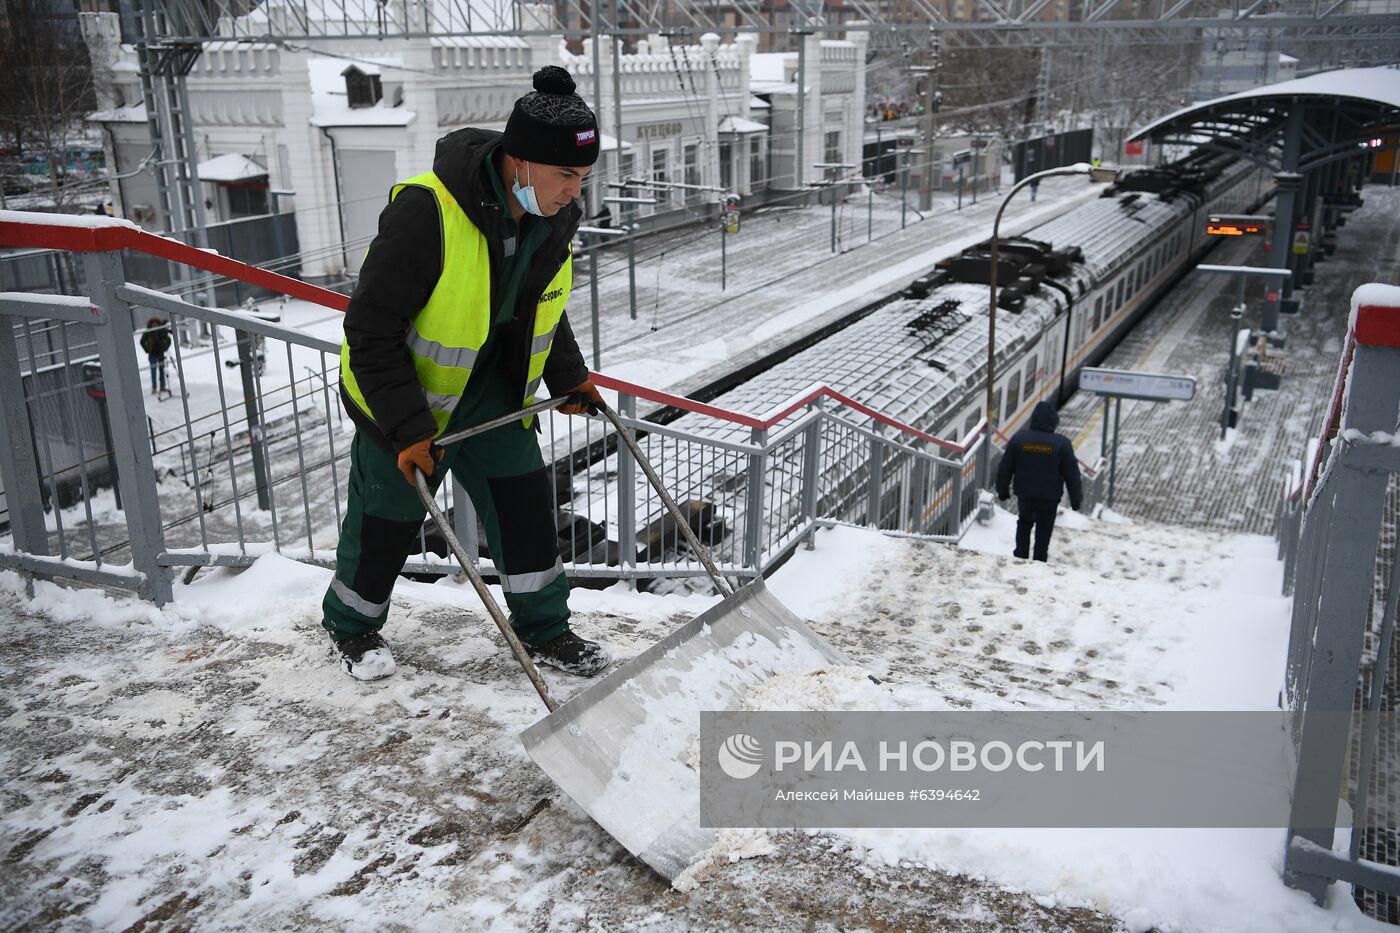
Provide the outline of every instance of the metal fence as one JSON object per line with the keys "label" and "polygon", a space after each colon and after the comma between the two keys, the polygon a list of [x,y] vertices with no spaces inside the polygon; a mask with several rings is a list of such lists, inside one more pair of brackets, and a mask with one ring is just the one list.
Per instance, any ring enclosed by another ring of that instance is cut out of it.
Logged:
{"label": "metal fence", "polygon": [[[345,298],[123,227],[108,248],[89,242],[106,234],[83,233],[76,248],[88,298],[9,293],[0,295],[0,465],[9,502],[13,549],[0,553],[0,565],[26,573],[133,589],[160,604],[171,598],[174,578],[208,566],[246,566],[267,553],[332,567],[345,494],[352,426],[342,413],[339,395],[339,343],[248,312],[206,308],[131,282],[122,248],[153,251],[232,278],[247,275],[257,286],[343,308]],[[980,428],[960,445],[939,441],[822,388],[762,417],[729,412],[596,375],[597,383],[618,392],[618,409],[723,570],[741,579],[768,571],[823,526],[843,523],[956,541],[976,516],[993,449]],[[551,415],[543,420],[542,452],[552,472],[560,552],[572,577],[632,578],[642,584],[705,573],[605,420]],[[153,315],[178,332],[205,335],[193,343],[172,342],[165,370],[169,392],[152,394],[138,335]],[[455,482],[442,484],[441,504],[470,553],[481,554],[483,573],[493,573],[470,501]],[[425,525],[405,573],[442,575],[457,570],[437,532]],[[706,421],[702,427],[666,425],[638,417],[638,405],[690,409]]]}
{"label": "metal fence", "polygon": [[[1388,491],[1400,469],[1400,422],[1400,307],[1362,307],[1355,313],[1322,437],[1305,463],[1290,466],[1284,482],[1279,525],[1280,555],[1285,562],[1285,588],[1293,591],[1292,619],[1282,698],[1289,711],[1295,754],[1294,813],[1334,811],[1339,791],[1353,813],[1348,853],[1333,852],[1334,827],[1309,827],[1292,818],[1285,855],[1285,880],[1321,902],[1334,879],[1352,883],[1355,897],[1374,914],[1400,921],[1400,874],[1395,865],[1400,843],[1394,818],[1396,793],[1400,791],[1400,746],[1396,736],[1382,736],[1382,712],[1393,712],[1392,651],[1400,586],[1400,547],[1381,535]],[[1336,728],[1337,714],[1355,712],[1358,725],[1350,730]]]}
{"label": "metal fence", "polygon": [[1082,129],[1051,134],[1013,143],[1011,149],[1011,158],[1016,182],[1038,171],[1092,160],[1093,129]]}
{"label": "metal fence", "polygon": [[[241,263],[264,267],[288,276],[297,276],[300,271],[299,245],[294,212],[236,219],[207,226],[209,248]],[[56,249],[20,250],[0,256],[0,291],[55,294],[73,294],[79,291],[81,279],[70,252]],[[170,260],[159,256],[133,252],[124,257],[128,282],[162,290],[212,287],[214,304],[240,305],[248,298],[264,298],[276,292],[229,276],[196,275],[193,282],[175,282]],[[180,238],[193,236],[187,232],[162,235]]]}

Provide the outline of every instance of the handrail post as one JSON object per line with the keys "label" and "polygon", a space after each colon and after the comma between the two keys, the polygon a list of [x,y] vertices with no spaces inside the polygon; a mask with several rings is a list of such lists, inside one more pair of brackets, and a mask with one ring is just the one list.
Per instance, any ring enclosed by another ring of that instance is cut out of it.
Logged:
{"label": "handrail post", "polygon": [[824,405],[823,399],[819,397],[809,404],[809,411],[817,414],[805,430],[803,460],[801,497],[803,522],[808,528],[804,546],[806,550],[814,550],[815,538],[815,525],[818,501],[818,489],[820,473],[823,409]]}
{"label": "handrail post", "polygon": [[[0,478],[6,491],[12,541],[17,551],[38,556],[49,555],[48,535],[44,520],[39,468],[35,451],[33,429],[25,399],[24,383],[14,331],[14,320],[8,316],[0,316]],[[32,577],[24,573],[27,594],[32,595]]]}
{"label": "handrail post", "polygon": [[870,441],[870,469],[868,490],[867,523],[872,528],[879,529],[881,525],[881,511],[883,476],[884,445],[881,439],[883,425],[878,421],[873,424],[873,436]]}
{"label": "handrail post", "polygon": [[475,563],[479,564],[479,545],[476,513],[474,505],[469,495],[454,474],[452,480],[453,524],[454,530],[466,553]]}
{"label": "handrail post", "polygon": [[977,464],[975,470],[976,484],[979,489],[989,489],[991,484],[991,475],[990,464],[993,453],[993,449],[990,424],[984,427],[983,434],[980,440],[980,451],[977,458]]}
{"label": "handrail post", "polygon": [[961,457],[954,470],[953,485],[953,507],[954,521],[952,531],[953,536],[960,538],[965,522],[964,499],[964,465]]}
{"label": "handrail post", "polygon": [[90,300],[106,312],[106,323],[93,328],[101,361],[118,474],[134,569],[146,577],[138,593],[160,606],[173,599],[172,580],[158,561],[165,548],[160,503],[156,490],[155,473],[146,431],[143,385],[136,361],[134,331],[131,306],[116,296],[116,289],[125,283],[124,265],[119,252],[96,252],[83,255],[85,275]]}
{"label": "handrail post", "polygon": [[763,494],[766,480],[767,442],[767,430],[762,428],[751,428],[751,441],[760,450],[748,456],[748,474],[746,486],[744,566],[753,569],[755,577],[761,573],[761,554],[760,550],[763,524]]}
{"label": "handrail post", "polygon": [[[925,506],[925,488],[931,464],[916,451],[913,456],[910,473],[909,514],[906,529],[916,534],[923,534],[923,517]],[[935,488],[937,483],[937,464],[932,464]],[[919,449],[915,443],[914,448]]]}
{"label": "handrail post", "polygon": [[[1297,757],[1284,868],[1285,883],[1305,891],[1320,905],[1333,879],[1294,861],[1295,837],[1330,851],[1333,847],[1334,825],[1318,826],[1307,814],[1335,813],[1338,789],[1343,786],[1350,734],[1335,727],[1336,714],[1352,711],[1375,575],[1375,564],[1389,470],[1356,463],[1357,451],[1348,436],[1394,431],[1396,406],[1400,393],[1400,309],[1380,309],[1386,332],[1369,342],[1361,331],[1370,321],[1363,308],[1354,323],[1357,340],[1345,410],[1323,479],[1317,503],[1307,518],[1317,526],[1318,566],[1314,591],[1295,596],[1294,615],[1305,610],[1304,646],[1306,669],[1299,672],[1301,721],[1296,741]],[[1296,620],[1293,635],[1300,634]]]}
{"label": "handrail post", "polygon": [[[635,576],[630,572],[635,570],[637,553],[635,463],[630,451],[619,438],[617,453],[618,523],[620,562],[628,586],[635,586]],[[619,392],[617,409],[623,418],[636,418],[636,398]]]}

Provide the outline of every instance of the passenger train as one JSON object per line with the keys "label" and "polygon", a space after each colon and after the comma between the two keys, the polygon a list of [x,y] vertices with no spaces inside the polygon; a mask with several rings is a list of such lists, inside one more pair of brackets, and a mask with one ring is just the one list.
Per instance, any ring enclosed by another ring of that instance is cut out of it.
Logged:
{"label": "passenger train", "polygon": [[[1035,403],[1046,398],[1060,405],[1077,387],[1079,369],[1099,363],[1140,318],[1212,245],[1205,229],[1209,214],[1251,212],[1265,197],[1269,176],[1257,167],[1226,156],[1198,152],[1178,162],[1128,173],[1093,201],[999,244],[997,348],[993,422],[1006,434],[1023,425]],[[709,402],[723,408],[758,413],[796,395],[816,379],[894,419],[955,442],[984,418],[986,345],[990,263],[987,242],[948,260],[825,341],[802,351]],[[675,423],[704,434],[726,431],[709,419],[689,414]]]}
{"label": "passenger train", "polygon": [[[1005,436],[1021,426],[1041,399],[1060,404],[1075,390],[1081,368],[1097,364],[1212,243],[1205,231],[1209,214],[1251,212],[1267,195],[1268,176],[1257,167],[1224,155],[1198,152],[1179,161],[1126,174],[1096,198],[1024,233],[999,241],[996,378],[992,421]],[[898,293],[854,314],[850,324],[705,401],[722,409],[759,415],[808,392],[816,381],[918,431],[953,442],[967,437],[985,417],[990,259],[986,242],[942,262]],[[724,445],[751,442],[749,427],[688,412],[645,440],[670,489],[694,508],[692,523],[727,560],[738,561],[745,513],[757,499],[745,494],[752,465],[744,456],[719,454]],[[817,514],[889,528],[949,535],[976,496],[972,483],[954,483],[951,467],[935,467],[936,475],[915,475],[909,456],[897,455],[883,465],[879,520],[870,520],[870,448],[848,438],[831,441],[820,466]],[[560,544],[566,560],[618,562],[617,513],[605,514],[596,491],[616,478],[614,460],[607,457],[561,514]],[[791,529],[800,523],[801,445],[791,444],[769,458],[761,491],[770,527]],[[639,564],[661,557],[675,540],[655,499],[639,486],[636,498]],[[705,454],[686,448],[677,431],[716,444]],[[909,522],[911,497],[932,505]],[[799,410],[769,432],[771,438],[804,414]],[[848,422],[874,428],[870,419],[847,411]],[[960,488],[959,508],[946,508]]]}
{"label": "passenger train", "polygon": [[[1020,235],[999,239],[997,343],[993,422],[1005,437],[1021,426],[1041,399],[1060,404],[1074,391],[1081,368],[1099,363],[1143,315],[1212,245],[1205,225],[1210,214],[1252,212],[1267,195],[1268,177],[1260,168],[1225,155],[1198,151],[1180,161],[1130,172],[1094,199]],[[982,242],[943,262],[896,294],[854,313],[846,326],[766,366],[733,387],[703,398],[711,406],[758,416],[803,395],[819,382],[889,418],[951,443],[964,439],[985,419],[990,246]],[[799,440],[771,450],[761,465],[742,452],[752,440],[751,429],[728,420],[670,409],[649,417],[667,424],[639,437],[672,494],[690,508],[690,522],[725,564],[751,566],[759,551],[786,550],[806,508],[800,491],[811,469]],[[874,467],[869,444],[856,439],[859,431],[878,428],[870,417],[843,410],[840,419],[855,431],[832,430],[823,441],[816,481],[816,515],[894,530],[954,535],[977,496],[966,470],[941,459],[932,466],[899,447]],[[678,535],[639,476],[633,494],[622,498],[612,485],[622,478],[614,447],[592,445],[555,464],[560,551],[577,573],[589,563],[615,564],[633,548],[622,544],[621,512],[634,512],[638,570],[676,553]],[[763,541],[755,546],[746,514],[754,506],[764,509]],[[776,438],[805,414],[800,409],[768,432]],[[871,520],[872,487],[878,491],[878,518]],[[764,473],[756,488],[748,475],[757,465]]]}

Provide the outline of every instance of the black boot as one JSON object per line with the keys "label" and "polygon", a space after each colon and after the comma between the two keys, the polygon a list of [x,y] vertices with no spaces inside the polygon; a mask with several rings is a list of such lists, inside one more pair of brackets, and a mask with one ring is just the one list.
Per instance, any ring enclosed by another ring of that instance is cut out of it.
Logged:
{"label": "black boot", "polygon": [[377,632],[369,632],[333,641],[333,654],[347,673],[359,680],[376,680],[389,676],[395,672],[396,666],[388,645]]}
{"label": "black boot", "polygon": [[610,653],[601,644],[583,639],[569,630],[545,644],[528,647],[530,655],[539,662],[579,676],[592,676],[603,670],[611,661]]}

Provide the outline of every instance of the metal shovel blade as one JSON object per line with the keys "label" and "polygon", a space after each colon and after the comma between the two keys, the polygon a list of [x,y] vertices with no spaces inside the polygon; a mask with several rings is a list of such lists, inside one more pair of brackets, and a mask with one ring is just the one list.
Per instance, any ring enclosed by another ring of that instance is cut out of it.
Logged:
{"label": "metal shovel blade", "polygon": [[849,663],[776,599],[758,578],[573,698],[521,734],[527,753],[590,817],[640,859],[671,881],[714,842],[715,830],[700,827],[698,734],[702,710],[740,710],[746,691],[781,671]]}

